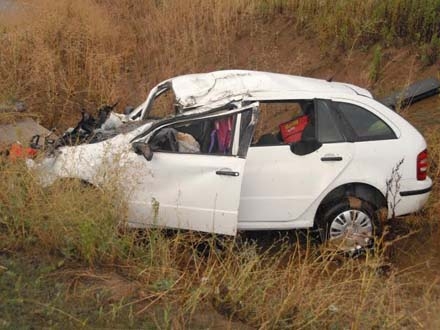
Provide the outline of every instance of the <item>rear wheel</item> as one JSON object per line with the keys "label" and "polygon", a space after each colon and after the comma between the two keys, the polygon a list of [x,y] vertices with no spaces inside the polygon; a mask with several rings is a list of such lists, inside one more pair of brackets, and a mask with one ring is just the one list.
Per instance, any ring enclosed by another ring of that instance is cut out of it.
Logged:
{"label": "rear wheel", "polygon": [[327,241],[330,245],[335,247],[342,252],[354,252],[360,250],[364,250],[373,247],[374,243],[374,237],[380,234],[380,222],[376,213],[372,205],[365,201],[351,197],[348,199],[329,206],[325,208],[320,219],[316,219],[320,235],[322,241]]}

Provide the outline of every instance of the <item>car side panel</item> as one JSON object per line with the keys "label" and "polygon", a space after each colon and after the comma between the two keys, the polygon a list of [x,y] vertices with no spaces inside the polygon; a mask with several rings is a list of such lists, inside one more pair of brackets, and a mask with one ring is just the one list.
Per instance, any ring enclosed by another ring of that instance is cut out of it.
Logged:
{"label": "car side panel", "polygon": [[[283,206],[287,208],[288,212],[283,212],[280,205],[271,204],[270,210],[265,210],[264,206],[260,206],[256,203],[251,204],[250,200],[255,191],[255,182],[265,181],[264,187],[269,188],[273,185],[284,184],[283,179],[267,178],[261,178],[263,172],[262,167],[272,167],[274,173],[281,173],[281,178],[286,178],[287,169],[284,173],[280,170],[279,163],[284,161],[267,148],[267,152],[257,152],[257,148],[251,148],[249,152],[249,161],[246,165],[245,175],[250,175],[250,178],[245,177],[243,186],[238,229],[249,230],[305,228],[313,226],[315,215],[321,202],[329,192],[338,187],[353,182],[363,183],[375,187],[385,196],[387,195],[387,182],[391,177],[393,169],[403,160],[399,168],[399,173],[402,177],[398,188],[396,201],[392,201],[389,196],[389,218],[392,213],[391,207],[395,204],[395,215],[402,215],[415,212],[421,209],[429,196],[429,192],[415,196],[399,196],[400,191],[424,189],[431,187],[431,181],[428,177],[425,181],[416,181],[416,162],[417,154],[426,148],[426,142],[419,132],[403,118],[389,109],[372,99],[363,97],[354,97],[354,99],[339,98],[334,101],[350,102],[366,108],[381,118],[394,129],[398,138],[389,140],[355,142],[351,144],[353,159],[334,179],[330,184],[320,190],[320,194],[313,201],[305,192],[296,203],[293,199],[283,201]],[[313,168],[306,163],[302,172],[297,179],[299,184],[291,185],[291,189],[299,189],[304,192],[308,188],[305,184],[304,179],[311,176],[319,182],[322,168]],[[252,221],[252,217],[261,219],[263,214],[265,221]],[[309,205],[301,212],[297,212],[305,204]],[[257,161],[266,163],[266,165],[256,165]],[[284,168],[288,169],[289,165],[285,163]],[[314,186],[316,190],[319,186]]]}
{"label": "car side panel", "polygon": [[[237,227],[237,216],[242,176],[245,160],[237,157],[159,152],[155,153],[151,161],[146,161],[143,156],[132,153],[127,154],[128,158],[123,161],[126,173],[124,175],[125,181],[120,183],[126,187],[128,197],[128,216],[130,225],[137,227],[157,226],[213,232],[221,234],[235,235]],[[215,173],[222,169],[238,173],[236,176],[219,175]]]}
{"label": "car side panel", "polygon": [[[307,155],[298,156],[291,152],[289,145],[252,147],[249,149],[242,189],[239,213],[239,222],[288,222],[300,219],[302,215],[319,196],[339,175],[351,161],[353,144],[349,143],[335,143],[331,144],[324,144],[320,149]],[[326,157],[341,157],[339,161],[321,161]]]}

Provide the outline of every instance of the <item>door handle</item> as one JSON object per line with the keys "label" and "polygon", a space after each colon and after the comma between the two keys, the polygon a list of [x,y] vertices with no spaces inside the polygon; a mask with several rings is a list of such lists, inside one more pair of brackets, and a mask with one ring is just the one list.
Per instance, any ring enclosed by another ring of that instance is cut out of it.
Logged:
{"label": "door handle", "polygon": [[344,159],[340,156],[325,156],[321,158],[321,161],[341,161]]}
{"label": "door handle", "polygon": [[217,170],[216,173],[218,175],[232,176],[237,177],[239,176],[239,172],[236,172],[229,169],[220,169],[222,170]]}

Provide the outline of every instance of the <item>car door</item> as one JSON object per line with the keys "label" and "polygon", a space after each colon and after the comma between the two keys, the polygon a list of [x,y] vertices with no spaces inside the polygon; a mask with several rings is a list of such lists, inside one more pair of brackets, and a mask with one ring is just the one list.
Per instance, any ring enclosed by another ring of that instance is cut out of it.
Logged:
{"label": "car door", "polygon": [[398,163],[405,160],[405,151],[409,148],[401,142],[398,137],[400,133],[397,127],[385,116],[367,104],[351,100],[335,99],[332,105],[337,112],[341,123],[341,127],[348,139],[353,142],[356,157],[347,172],[347,177],[356,178],[356,181],[368,184],[375,187],[384,192],[387,190],[387,180]]}
{"label": "car door", "polygon": [[[196,119],[181,119],[166,126],[160,127],[146,136],[145,142],[149,142],[158,131],[165,128],[175,128],[180,129],[181,125],[195,126],[199,123],[207,123],[211,125],[227,118],[232,123],[230,139],[230,145],[227,151],[213,153],[212,148],[195,153],[176,152],[159,150],[154,152],[152,160],[148,162],[143,156],[130,151],[121,162],[125,178],[122,184],[128,198],[128,214],[129,224],[136,227],[155,226],[161,226],[232,235],[236,235],[237,225],[237,219],[243,173],[248,149],[253,132],[258,112],[258,103],[243,108],[218,112],[212,115]],[[198,141],[201,146],[204,141]]]}
{"label": "car door", "polygon": [[[303,215],[307,210],[344,170],[350,163],[353,157],[353,144],[347,141],[338,129],[332,116],[330,102],[325,100],[314,100],[315,138],[323,144],[320,148],[314,151],[303,155],[299,155],[292,152],[289,144],[262,146],[254,146],[249,149],[245,170],[246,174],[244,179],[240,204],[239,221],[242,228],[262,227],[286,228],[285,224],[296,220],[298,226],[308,226],[313,219],[304,219]],[[299,224],[302,220],[305,224]]]}

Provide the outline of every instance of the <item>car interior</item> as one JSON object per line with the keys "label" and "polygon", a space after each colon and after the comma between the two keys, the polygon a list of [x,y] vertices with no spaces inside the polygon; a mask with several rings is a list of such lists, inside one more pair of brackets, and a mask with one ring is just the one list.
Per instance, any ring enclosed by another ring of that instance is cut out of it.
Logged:
{"label": "car interior", "polygon": [[163,128],[157,131],[151,139],[150,145],[154,151],[176,152],[185,153],[217,154],[222,155],[229,155],[231,151],[233,136],[233,129],[235,122],[236,114],[227,116],[212,118],[186,123],[180,123]]}
{"label": "car interior", "polygon": [[291,144],[295,142],[314,139],[315,137],[315,130],[314,107],[313,101],[297,101],[293,102],[260,102],[260,118],[257,124],[252,144],[252,146],[267,146]]}
{"label": "car interior", "polygon": [[[149,142],[153,151],[228,155],[231,151],[233,136],[233,129],[236,115],[225,116],[172,125],[168,126],[157,131]],[[270,146],[291,144],[297,142],[315,139],[315,125],[314,102],[310,101],[274,102],[261,102],[259,119],[256,126],[251,146]]]}

